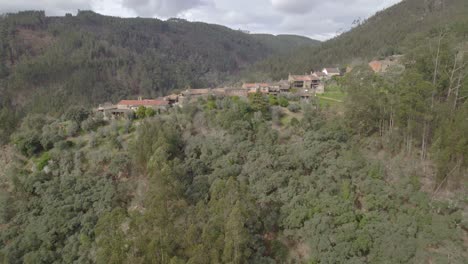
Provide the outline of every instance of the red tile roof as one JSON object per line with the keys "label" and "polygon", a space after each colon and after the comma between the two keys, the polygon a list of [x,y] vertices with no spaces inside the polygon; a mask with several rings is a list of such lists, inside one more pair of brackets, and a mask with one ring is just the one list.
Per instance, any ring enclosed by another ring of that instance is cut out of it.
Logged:
{"label": "red tile roof", "polygon": [[133,106],[164,106],[169,105],[169,102],[168,102],[164,100],[123,100],[119,102],[118,105]]}
{"label": "red tile roof", "polygon": [[381,61],[371,61],[369,64],[369,65],[375,73],[376,72],[381,72],[383,66]]}

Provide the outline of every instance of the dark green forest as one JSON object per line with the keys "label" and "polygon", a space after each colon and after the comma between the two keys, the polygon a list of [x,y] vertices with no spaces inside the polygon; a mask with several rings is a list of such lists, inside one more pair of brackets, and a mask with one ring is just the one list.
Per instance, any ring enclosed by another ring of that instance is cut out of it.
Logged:
{"label": "dark green forest", "polygon": [[[406,0],[357,25],[351,31],[311,49],[291,50],[310,41],[296,36],[284,36],[250,35],[218,26],[180,20],[120,19],[83,11],[76,16],[46,17],[43,12],[23,12],[0,17],[0,218],[0,263],[201,263],[389,263],[430,263],[465,264],[468,257],[468,28],[466,17],[466,1],[456,0],[438,1]],[[90,106],[134,95],[158,96],[179,89],[255,77],[274,79],[288,67],[303,72],[324,63],[335,66],[353,65],[352,71],[325,83],[340,93],[342,100],[333,104],[324,103],[319,95],[305,101],[291,94],[272,96],[255,93],[247,97],[211,97],[199,98],[162,112],[140,108],[133,117],[111,120],[91,110]],[[368,59],[403,53],[402,62],[383,73],[374,73],[367,64]],[[289,54],[268,60],[249,68],[252,64],[278,53]],[[240,72],[246,68],[251,71],[248,78]]]}

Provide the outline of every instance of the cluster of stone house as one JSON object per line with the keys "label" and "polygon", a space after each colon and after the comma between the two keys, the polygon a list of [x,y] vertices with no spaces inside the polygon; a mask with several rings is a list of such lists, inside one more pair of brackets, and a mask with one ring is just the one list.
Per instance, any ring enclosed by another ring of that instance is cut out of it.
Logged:
{"label": "cluster of stone house", "polygon": [[168,97],[157,99],[142,99],[141,97],[137,100],[122,100],[116,104],[106,103],[101,105],[100,104],[96,111],[103,113],[105,118],[119,117],[123,117],[127,116],[136,112],[138,108],[142,106],[147,108],[151,108],[158,112],[167,110],[171,105],[170,97]]}
{"label": "cluster of stone house", "polygon": [[153,99],[123,100],[116,104],[107,103],[99,106],[97,111],[102,112],[106,118],[125,116],[134,112],[141,106],[148,108],[152,108],[158,112],[167,110],[170,107],[196,98],[212,96],[219,97],[229,97],[231,96],[246,97],[253,93],[261,93],[267,95],[277,96],[281,94],[296,95],[303,99],[307,100],[311,97],[325,92],[325,81],[335,76],[341,75],[339,68],[325,68],[321,71],[302,75],[289,75],[288,80],[282,80],[278,82],[270,83],[245,83],[240,87],[207,88],[201,89],[188,89],[178,94],[174,94],[161,98]]}

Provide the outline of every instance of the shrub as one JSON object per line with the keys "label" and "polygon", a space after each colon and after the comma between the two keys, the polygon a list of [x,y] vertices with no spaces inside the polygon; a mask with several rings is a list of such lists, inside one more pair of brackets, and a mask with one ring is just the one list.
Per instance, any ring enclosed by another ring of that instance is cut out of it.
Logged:
{"label": "shrub", "polygon": [[81,124],[81,128],[85,131],[87,131],[87,132],[96,130],[97,128],[104,125],[105,123],[105,122],[102,117],[98,116],[94,117],[89,116],[88,119],[84,120]]}
{"label": "shrub", "polygon": [[67,126],[67,136],[72,137],[77,135],[80,129],[79,125],[77,124],[79,123],[74,122],[70,122]]}
{"label": "shrub", "polygon": [[98,141],[97,138],[96,133],[92,133],[90,136],[89,142],[89,146],[92,148],[96,147],[98,145]]}
{"label": "shrub", "polygon": [[301,107],[297,104],[291,104],[288,106],[288,110],[294,113],[296,113],[300,111],[301,109]]}
{"label": "shrub", "polygon": [[48,163],[51,158],[50,153],[48,152],[46,152],[41,155],[42,156],[38,159],[37,164],[37,169],[41,172]]}
{"label": "shrub", "polygon": [[156,115],[156,111],[152,108],[146,108],[145,112],[145,116],[148,117],[152,117]]}
{"label": "shrub", "polygon": [[70,107],[65,114],[65,119],[68,120],[76,122],[77,124],[81,124],[80,123],[88,118],[90,114],[90,111],[82,107]]}
{"label": "shrub", "polygon": [[130,120],[126,120],[123,126],[123,133],[126,134],[130,133],[132,125],[132,121]]}
{"label": "shrub", "polygon": [[45,116],[41,115],[27,115],[22,122],[19,132],[13,135],[12,140],[18,149],[23,155],[30,156],[37,154],[43,150],[44,148],[41,142],[43,131],[44,126],[48,126],[51,122],[51,120]]}
{"label": "shrub", "polygon": [[206,104],[206,108],[209,110],[211,110],[216,109],[217,105],[216,106],[216,101],[214,100],[208,100]]}
{"label": "shrub", "polygon": [[282,107],[288,107],[289,105],[289,101],[284,97],[280,97],[278,100],[279,105]]}
{"label": "shrub", "polygon": [[137,119],[142,119],[146,117],[146,107],[142,106],[140,106],[137,110],[135,114]]}
{"label": "shrub", "polygon": [[43,150],[43,147],[40,141],[40,139],[38,135],[30,131],[25,133],[21,133],[20,135],[15,136],[14,140],[13,140],[16,146],[21,153],[26,156],[30,157],[36,154],[37,154]]}
{"label": "shrub", "polygon": [[47,125],[43,127],[40,142],[41,140],[42,147],[46,150],[53,148],[53,144],[58,141],[63,140],[65,134],[62,130],[61,126],[58,122],[54,122],[53,124]]}
{"label": "shrub", "polygon": [[66,140],[61,140],[63,141],[60,141],[54,144],[54,147],[60,150],[63,150],[68,149],[74,146],[74,143],[70,141]]}
{"label": "shrub", "polygon": [[275,125],[281,125],[281,119],[283,115],[281,108],[277,106],[273,106],[275,107],[271,107],[271,114],[272,120]]}
{"label": "shrub", "polygon": [[269,98],[269,103],[271,106],[275,106],[279,105],[278,98],[276,96],[270,95],[269,94],[268,100]]}
{"label": "shrub", "polygon": [[290,125],[294,127],[299,126],[300,124],[299,120],[297,118],[293,117],[290,122]]}

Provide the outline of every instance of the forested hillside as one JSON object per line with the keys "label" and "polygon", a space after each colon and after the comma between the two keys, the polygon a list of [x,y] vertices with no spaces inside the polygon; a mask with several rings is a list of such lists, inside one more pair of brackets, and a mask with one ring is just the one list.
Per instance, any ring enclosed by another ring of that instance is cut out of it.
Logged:
{"label": "forested hillside", "polygon": [[[211,96],[188,98],[180,105],[158,112],[141,107],[135,113],[109,120],[101,113],[91,111],[89,105],[138,94],[156,96],[170,89],[212,84],[270,54],[291,52],[285,47],[310,43],[306,38],[262,35],[250,35],[222,27],[180,20],[124,19],[101,16],[91,12],[81,12],[76,16],[46,17],[40,12],[28,12],[2,17],[0,24],[0,99],[0,263],[155,263],[159,264],[258,263],[358,264],[403,263],[465,264],[468,257],[468,42],[467,0],[407,0],[378,14],[343,35],[312,49],[306,49],[262,63],[250,74],[269,78],[284,77],[285,70],[301,72],[317,66],[355,64],[350,72],[325,81],[326,93],[305,99],[293,93],[265,94],[258,92],[245,97]],[[367,59],[404,52],[400,64],[376,74],[367,64]]]}
{"label": "forested hillside", "polygon": [[150,97],[160,96],[174,89],[184,89],[188,87],[201,87],[217,85],[231,75],[251,64],[274,54],[288,52],[302,45],[313,45],[317,43],[309,39],[293,36],[267,37],[251,35],[222,26],[203,23],[194,23],[179,19],[170,19],[166,21],[155,19],[133,18],[128,19],[104,16],[88,11],[80,11],[76,16],[68,15],[64,17],[45,17],[44,12],[32,11],[0,16],[0,106],[44,113],[50,111],[61,112],[70,105],[93,105],[107,101],[115,101],[124,97],[140,95]]}
{"label": "forested hillside", "polygon": [[252,34],[250,35],[259,40],[266,46],[270,48],[276,52],[274,53],[281,54],[286,54],[292,51],[298,50],[296,48],[307,46],[316,46],[320,44],[320,41],[314,40],[310,40],[312,39],[306,37],[295,35],[276,35],[278,36],[267,34]]}
{"label": "forested hillside", "polygon": [[468,30],[468,1],[462,0],[405,0],[376,14],[365,21],[358,21],[351,30],[323,43],[317,47],[305,47],[300,49],[292,54],[274,57],[256,65],[244,75],[250,78],[265,78],[280,79],[292,72],[301,73],[308,72],[313,69],[317,70],[327,66],[344,67],[361,63],[366,63],[373,59],[396,54],[405,54],[422,45],[427,46],[430,41],[436,39],[440,32],[444,31],[447,38],[451,37],[456,42],[466,41]]}
{"label": "forested hillside", "polygon": [[[426,173],[432,170],[430,166],[418,167],[418,158],[410,152],[393,152],[396,148],[394,142],[385,143],[396,134],[380,138],[363,136],[360,127],[353,126],[340,116],[330,117],[328,111],[317,108],[316,102],[302,103],[296,97],[285,101],[293,107],[283,108],[259,94],[253,94],[249,101],[234,97],[221,99],[210,98],[175,108],[168,113],[139,120],[115,120],[109,123],[83,109],[72,109],[58,119],[40,115],[31,115],[22,122],[21,128],[13,138],[17,149],[3,149],[9,163],[0,175],[0,261],[8,263],[194,263],[465,263],[467,258],[466,231],[468,223],[463,211],[466,206],[466,189],[456,188],[448,200],[429,191],[433,186],[425,182]],[[466,178],[451,178],[450,182],[459,186],[466,184]],[[389,165],[396,160],[399,165],[399,170]],[[359,111],[359,107],[350,106],[349,111]]]}

